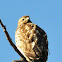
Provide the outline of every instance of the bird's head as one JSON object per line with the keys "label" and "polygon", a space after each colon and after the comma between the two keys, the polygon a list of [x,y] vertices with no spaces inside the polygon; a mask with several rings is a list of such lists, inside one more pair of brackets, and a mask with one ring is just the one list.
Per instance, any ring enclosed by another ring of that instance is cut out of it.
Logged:
{"label": "bird's head", "polygon": [[21,24],[31,23],[30,18],[29,16],[25,16],[21,17],[18,21],[18,26],[23,25]]}

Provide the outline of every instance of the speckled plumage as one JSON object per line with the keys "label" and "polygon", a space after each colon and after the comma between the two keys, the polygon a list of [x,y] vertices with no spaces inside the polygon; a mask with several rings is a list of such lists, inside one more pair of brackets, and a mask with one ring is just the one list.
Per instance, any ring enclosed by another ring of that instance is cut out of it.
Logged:
{"label": "speckled plumage", "polygon": [[30,62],[32,60],[39,60],[41,58],[43,60],[45,61],[43,62],[46,62],[48,55],[48,42],[46,33],[43,31],[45,30],[43,30],[35,24],[34,25],[31,21],[30,23],[30,19],[29,16],[24,16],[20,18],[18,22],[18,26],[16,31],[15,34],[15,39],[16,45],[20,52],[24,55],[28,62],[29,61]]}

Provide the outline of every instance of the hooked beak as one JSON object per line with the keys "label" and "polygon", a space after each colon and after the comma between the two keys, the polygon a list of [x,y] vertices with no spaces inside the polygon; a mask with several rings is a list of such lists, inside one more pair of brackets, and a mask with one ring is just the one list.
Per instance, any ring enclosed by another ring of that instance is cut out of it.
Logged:
{"label": "hooked beak", "polygon": [[29,18],[27,23],[32,23]]}
{"label": "hooked beak", "polygon": [[33,23],[31,22],[29,17],[25,18],[29,21],[26,23]]}

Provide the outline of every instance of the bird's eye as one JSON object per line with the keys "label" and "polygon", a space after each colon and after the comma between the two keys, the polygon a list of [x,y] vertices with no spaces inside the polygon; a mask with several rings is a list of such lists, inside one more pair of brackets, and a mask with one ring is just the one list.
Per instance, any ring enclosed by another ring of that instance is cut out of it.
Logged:
{"label": "bird's eye", "polygon": [[24,19],[21,20],[24,21]]}

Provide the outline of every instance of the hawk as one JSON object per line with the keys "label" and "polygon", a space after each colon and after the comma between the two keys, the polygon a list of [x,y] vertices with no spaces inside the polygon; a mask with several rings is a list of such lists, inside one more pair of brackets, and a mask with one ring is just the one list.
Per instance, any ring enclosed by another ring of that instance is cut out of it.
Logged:
{"label": "hawk", "polygon": [[21,17],[18,21],[18,26],[15,33],[15,38],[16,46],[18,49],[24,56],[28,62],[32,61],[33,60],[40,60],[44,62],[46,62],[46,61],[48,57],[48,43],[47,36],[45,32],[45,31],[35,24],[30,21],[30,17],[28,16],[25,16]]}

